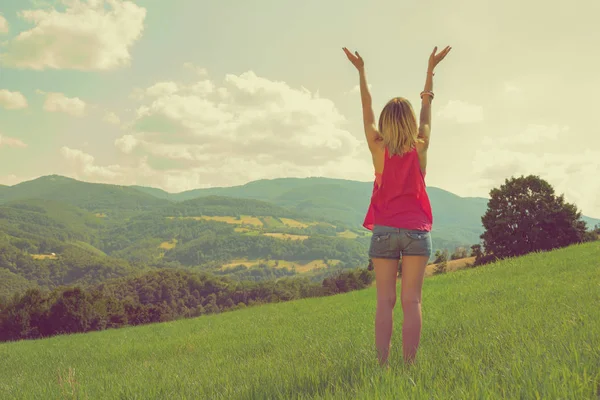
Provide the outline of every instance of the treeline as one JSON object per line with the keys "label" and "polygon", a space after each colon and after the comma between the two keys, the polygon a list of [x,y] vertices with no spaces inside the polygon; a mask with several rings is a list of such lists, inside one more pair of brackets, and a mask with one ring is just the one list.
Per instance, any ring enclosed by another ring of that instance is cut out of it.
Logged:
{"label": "treeline", "polygon": [[[144,265],[132,263],[125,260],[94,254],[89,251],[73,245],[63,244],[55,249],[61,254],[56,258],[50,258],[37,260],[13,245],[8,241],[0,240],[0,271],[5,270],[4,275],[13,274],[43,288],[51,288],[76,284],[81,285],[99,283],[106,280],[125,276],[150,269]],[[15,288],[0,286],[0,296],[13,293]]]}
{"label": "treeline", "polygon": [[43,291],[39,289],[29,289],[23,294],[14,296],[10,299],[0,297],[0,341],[41,338],[61,334],[78,333],[181,319],[229,311],[254,305],[330,295],[368,287],[373,281],[373,274],[365,270],[347,271],[326,279],[320,284],[297,278],[256,283],[252,282],[237,282],[224,278],[178,270],[158,270],[139,276],[119,279],[87,288],[73,287]]}

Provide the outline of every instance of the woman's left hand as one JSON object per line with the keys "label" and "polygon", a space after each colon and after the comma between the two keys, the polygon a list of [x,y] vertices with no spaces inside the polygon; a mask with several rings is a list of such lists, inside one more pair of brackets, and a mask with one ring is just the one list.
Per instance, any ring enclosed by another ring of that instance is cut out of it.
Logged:
{"label": "woman's left hand", "polygon": [[345,47],[344,46],[343,50],[345,53],[350,62],[360,71],[360,70],[364,69],[364,61],[357,51],[353,54]]}

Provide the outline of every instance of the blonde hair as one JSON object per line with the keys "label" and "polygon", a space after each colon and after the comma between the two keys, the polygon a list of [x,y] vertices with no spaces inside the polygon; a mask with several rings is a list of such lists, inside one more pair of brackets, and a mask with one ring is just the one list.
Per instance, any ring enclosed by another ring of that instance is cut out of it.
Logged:
{"label": "blonde hair", "polygon": [[392,99],[386,104],[381,113],[379,119],[379,132],[383,140],[383,144],[388,150],[390,156],[397,154],[401,155],[413,149],[418,142],[422,142],[422,139],[418,138],[418,127],[415,114],[411,104],[407,99],[401,97],[397,97]]}

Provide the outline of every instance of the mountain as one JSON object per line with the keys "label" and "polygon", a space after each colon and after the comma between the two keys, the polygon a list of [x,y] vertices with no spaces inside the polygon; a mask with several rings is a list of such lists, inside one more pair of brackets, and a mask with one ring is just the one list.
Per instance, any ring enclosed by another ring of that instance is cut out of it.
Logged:
{"label": "mountain", "polygon": [[[172,194],[159,189],[88,183],[54,175],[8,187],[0,185],[0,275],[8,284],[3,285],[2,291],[27,287],[27,282],[44,287],[68,284],[90,284],[152,268],[183,268],[253,280],[272,279],[274,268],[277,276],[301,274],[312,279],[320,279],[337,268],[351,268],[365,264],[370,235],[361,225],[372,190],[372,183],[323,178],[262,180],[235,187],[204,189]],[[486,198],[465,198],[431,186],[428,190],[434,212],[434,228],[432,232],[434,251],[478,243],[482,232],[481,217],[488,206]],[[584,217],[590,227],[600,220]]]}
{"label": "mountain", "polygon": [[82,182],[77,180],[56,175],[52,175],[25,182],[0,190],[0,204],[18,200],[34,199],[51,200],[71,205],[92,212],[105,214],[109,218],[119,218],[133,213],[155,209],[169,202],[130,187],[104,184]]}
{"label": "mountain", "polygon": [[[353,229],[358,233],[367,233],[361,226],[370,199],[373,183],[327,178],[287,178],[258,180],[241,186],[199,189],[178,193],[169,193],[160,189],[138,186],[131,187],[83,182],[61,176],[50,175],[9,187],[0,187],[0,204],[31,199],[50,200],[58,203],[70,205],[94,214],[107,222],[118,223],[137,215],[188,216],[209,216],[238,217],[242,215],[266,217],[285,217],[309,221],[323,220],[343,229]],[[433,238],[437,248],[450,248],[479,242],[479,235],[484,231],[480,220],[487,208],[487,198],[461,197],[439,188],[429,187],[428,192],[432,204],[434,219]],[[583,217],[590,227],[600,223],[598,219]]]}
{"label": "mountain", "polygon": [[[251,182],[239,186],[198,189],[177,193],[169,193],[159,189],[139,186],[134,186],[138,190],[159,198],[177,202],[200,197],[219,196],[261,200],[313,215],[337,219],[352,226],[360,226],[368,206],[374,183],[318,177],[320,178],[292,178],[266,179]],[[480,219],[487,209],[488,198],[475,197],[461,197],[440,188],[428,187],[427,190],[432,206],[434,218],[434,232],[444,233],[445,237],[453,230],[455,235],[473,243],[479,241],[478,236],[484,231]],[[581,216],[590,228],[599,223],[600,219]]]}
{"label": "mountain", "polygon": [[[254,181],[241,186],[205,189],[199,189],[173,194],[155,188],[135,187],[142,192],[173,201],[181,201],[189,199],[214,195],[267,201],[274,204],[316,217],[338,220],[349,226],[360,228],[369,204],[374,183],[326,178],[282,178],[278,179]],[[479,236],[483,231],[481,217],[487,208],[487,198],[460,197],[440,188],[428,187],[428,192],[434,213],[434,226],[433,235],[437,240],[450,245],[466,244],[479,242]]]}
{"label": "mountain", "polygon": [[591,229],[598,225],[600,225],[600,219],[592,218],[586,216],[582,216],[581,219],[586,222],[588,229]]}

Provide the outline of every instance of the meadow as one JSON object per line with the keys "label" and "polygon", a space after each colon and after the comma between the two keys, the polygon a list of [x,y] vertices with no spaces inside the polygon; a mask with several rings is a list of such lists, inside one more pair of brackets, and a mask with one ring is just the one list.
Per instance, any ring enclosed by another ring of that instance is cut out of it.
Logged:
{"label": "meadow", "polygon": [[424,327],[417,365],[405,367],[401,359],[401,309],[396,312],[390,370],[381,370],[375,360],[374,337],[375,288],[370,288],[341,295],[260,306],[222,314],[166,323],[45,339],[0,344],[0,399],[274,399],[383,399],[495,399],[499,398],[598,399],[600,391],[600,242],[594,242],[545,253],[537,253],[488,265],[430,277],[425,280],[423,298]]}

